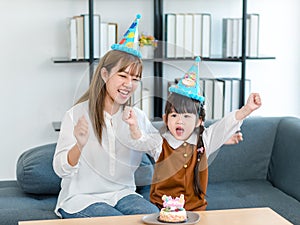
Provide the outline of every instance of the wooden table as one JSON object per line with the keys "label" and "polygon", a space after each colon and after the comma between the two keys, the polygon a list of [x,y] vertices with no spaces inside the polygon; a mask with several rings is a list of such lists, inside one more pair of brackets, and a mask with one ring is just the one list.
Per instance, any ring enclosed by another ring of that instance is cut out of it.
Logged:
{"label": "wooden table", "polygon": [[[196,212],[200,214],[200,221],[196,224],[201,225],[291,225],[291,223],[281,216],[269,208],[249,208],[245,209],[240,209],[218,210],[214,210]],[[129,225],[144,224],[142,220],[143,215],[131,215],[127,216],[100,217],[92,218],[68,219],[41,220],[31,221],[23,221],[19,222],[19,225],[99,225],[103,224],[108,225],[118,225],[116,224]]]}

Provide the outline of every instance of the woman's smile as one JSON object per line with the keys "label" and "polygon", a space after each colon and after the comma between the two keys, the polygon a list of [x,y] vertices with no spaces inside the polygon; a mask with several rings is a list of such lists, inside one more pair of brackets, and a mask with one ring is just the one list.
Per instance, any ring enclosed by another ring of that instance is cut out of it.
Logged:
{"label": "woman's smile", "polygon": [[130,90],[126,89],[119,89],[118,91],[122,98],[128,98],[130,95]]}

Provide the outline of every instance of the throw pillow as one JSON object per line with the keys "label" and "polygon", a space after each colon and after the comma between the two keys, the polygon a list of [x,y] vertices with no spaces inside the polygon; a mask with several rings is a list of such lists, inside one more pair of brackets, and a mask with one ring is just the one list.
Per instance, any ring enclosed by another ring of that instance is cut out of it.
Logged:
{"label": "throw pillow", "polygon": [[58,194],[60,190],[60,183],[61,179],[56,175],[53,169],[52,164],[53,156],[55,151],[56,143],[39,146],[28,150],[22,153],[17,162],[17,172],[16,170],[17,181],[22,190],[27,193],[36,194]]}

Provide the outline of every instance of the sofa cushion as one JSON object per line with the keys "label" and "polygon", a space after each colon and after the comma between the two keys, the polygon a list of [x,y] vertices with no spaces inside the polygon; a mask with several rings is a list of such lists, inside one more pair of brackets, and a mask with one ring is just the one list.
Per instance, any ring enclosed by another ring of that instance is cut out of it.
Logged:
{"label": "sofa cushion", "polygon": [[153,162],[154,164],[152,157],[147,154],[143,154],[141,163],[135,172],[134,177],[135,175],[135,182],[136,186],[146,186],[151,185],[152,181],[152,177],[154,172],[154,167]]}
{"label": "sofa cushion", "polygon": [[154,172],[154,161],[152,157],[147,154],[143,154],[142,161],[140,165],[135,172],[135,183],[137,187],[136,188],[136,192],[142,195],[146,200],[150,201],[150,189],[152,181],[152,177]]}
{"label": "sofa cushion", "polygon": [[57,195],[37,195],[25,193],[21,190],[19,186],[15,180],[11,181],[0,181],[0,225],[18,225],[18,221],[35,220],[58,219],[58,218],[54,212],[54,210],[57,200]]}
{"label": "sofa cushion", "polygon": [[55,150],[56,145],[55,143],[36,147],[28,150],[22,153],[17,162],[17,172],[16,170],[17,181],[22,190],[27,193],[38,194],[58,194],[60,190],[60,183],[61,179],[56,175],[53,169],[52,164],[53,157]]}
{"label": "sofa cushion", "polygon": [[245,119],[241,128],[244,140],[238,144],[234,145],[225,145],[220,148],[222,149],[209,156],[209,182],[235,181],[236,180],[265,179],[267,178],[268,167],[278,126],[280,118],[272,117],[267,118],[263,117],[250,117]]}
{"label": "sofa cushion", "polygon": [[273,184],[275,186],[283,191],[289,195],[295,198],[300,202],[300,194],[299,190],[300,184],[300,177],[299,173],[300,169],[300,165],[299,161],[300,157],[300,118],[286,117],[288,118],[283,118],[279,124],[273,151],[270,163],[269,169],[268,178]]}
{"label": "sofa cushion", "polygon": [[273,187],[271,183],[266,180],[249,180],[247,181],[232,181],[217,183],[209,183],[207,191],[207,196],[206,198],[208,202],[207,210],[231,209],[238,208],[268,207],[272,208],[275,211],[282,216],[287,219],[293,224],[300,224],[300,216],[299,212],[300,206],[300,202],[288,195],[283,192],[279,189],[275,187]]}

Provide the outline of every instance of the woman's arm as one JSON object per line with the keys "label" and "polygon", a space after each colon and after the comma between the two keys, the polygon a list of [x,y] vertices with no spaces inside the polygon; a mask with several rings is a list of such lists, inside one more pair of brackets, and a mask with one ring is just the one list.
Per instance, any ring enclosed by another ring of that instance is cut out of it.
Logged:
{"label": "woman's arm", "polygon": [[71,166],[73,166],[77,165],[82,151],[88,140],[89,136],[89,130],[88,123],[85,117],[83,115],[78,121],[74,128],[74,135],[77,141],[75,145],[69,150],[68,155],[68,161]]}
{"label": "woman's arm", "polygon": [[129,146],[138,151],[148,152],[154,159],[158,158],[161,151],[162,142],[162,138],[159,132],[152,124],[149,120],[144,112],[136,108],[124,109],[125,116],[123,116],[123,119],[127,124],[128,122],[131,139],[129,138],[128,143],[129,141]]}
{"label": "woman's arm", "polygon": [[79,147],[77,144],[77,141],[73,133],[74,128],[73,121],[72,113],[68,111],[65,115],[61,125],[61,129],[59,135],[54,156],[53,159],[53,168],[56,174],[60,177],[69,176],[73,174],[78,169],[77,164],[78,166],[78,159],[76,164],[75,162],[76,154],[80,154]]}

